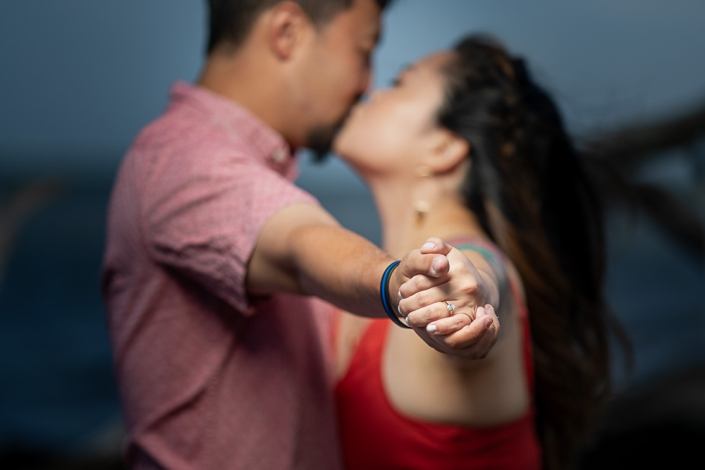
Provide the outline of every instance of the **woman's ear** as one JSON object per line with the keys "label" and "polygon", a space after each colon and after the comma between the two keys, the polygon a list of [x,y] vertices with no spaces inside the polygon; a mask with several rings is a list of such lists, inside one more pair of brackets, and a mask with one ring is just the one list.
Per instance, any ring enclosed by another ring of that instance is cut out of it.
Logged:
{"label": "woman's ear", "polygon": [[425,159],[424,165],[430,169],[433,174],[442,174],[451,172],[461,165],[467,158],[471,151],[471,144],[466,140],[447,130],[439,130],[437,135],[435,136],[431,151]]}

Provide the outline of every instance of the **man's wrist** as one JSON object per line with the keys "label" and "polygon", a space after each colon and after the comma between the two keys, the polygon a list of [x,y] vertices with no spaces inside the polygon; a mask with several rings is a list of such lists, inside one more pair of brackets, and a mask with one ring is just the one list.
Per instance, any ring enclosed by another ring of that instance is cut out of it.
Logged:
{"label": "man's wrist", "polygon": [[400,300],[399,291],[400,287],[403,282],[400,272],[396,269],[395,270],[390,278],[388,286],[390,303],[395,312],[398,312],[398,305]]}
{"label": "man's wrist", "polygon": [[380,297],[383,308],[388,318],[398,326],[404,328],[410,328],[404,319],[400,316],[398,309],[399,299],[399,288],[401,285],[401,280],[400,273],[396,270],[401,260],[397,260],[390,263],[385,269],[382,275],[380,286]]}

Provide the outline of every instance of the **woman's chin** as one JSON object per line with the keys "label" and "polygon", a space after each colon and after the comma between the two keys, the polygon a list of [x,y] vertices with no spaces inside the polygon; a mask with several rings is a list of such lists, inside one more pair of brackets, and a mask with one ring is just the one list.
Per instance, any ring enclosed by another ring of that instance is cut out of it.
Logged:
{"label": "woman's chin", "polygon": [[[339,129],[333,141],[332,146],[335,153],[342,156],[349,153],[351,149],[351,144],[354,144],[354,139],[359,138],[359,123],[356,123],[357,115],[358,117],[360,108],[359,105],[354,107],[343,123],[343,124]],[[354,137],[357,133],[358,137]]]}
{"label": "woman's chin", "polygon": [[347,126],[343,126],[337,134],[332,143],[332,149],[335,154],[340,156],[341,158],[346,159],[346,155],[349,154],[349,147],[347,144],[348,140],[347,133]]}
{"label": "woman's chin", "polygon": [[352,152],[350,147],[345,145],[345,140],[341,139],[340,136],[333,142],[333,152],[343,161],[349,166],[356,170],[358,165],[354,156],[354,152]]}

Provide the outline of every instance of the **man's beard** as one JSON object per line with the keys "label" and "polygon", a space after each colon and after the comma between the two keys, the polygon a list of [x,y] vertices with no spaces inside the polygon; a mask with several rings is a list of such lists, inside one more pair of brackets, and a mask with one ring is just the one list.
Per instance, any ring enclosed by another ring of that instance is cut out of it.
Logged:
{"label": "man's beard", "polygon": [[[326,126],[320,126],[313,129],[308,135],[306,147],[312,151],[314,163],[323,163],[330,155],[334,140],[337,135],[345,124],[352,111],[352,106],[336,123]],[[359,97],[354,101],[357,103]]]}
{"label": "man's beard", "polygon": [[310,132],[307,139],[308,141],[307,146],[311,151],[314,163],[322,163],[329,157],[334,139],[341,125],[338,124],[333,126],[317,127]]}

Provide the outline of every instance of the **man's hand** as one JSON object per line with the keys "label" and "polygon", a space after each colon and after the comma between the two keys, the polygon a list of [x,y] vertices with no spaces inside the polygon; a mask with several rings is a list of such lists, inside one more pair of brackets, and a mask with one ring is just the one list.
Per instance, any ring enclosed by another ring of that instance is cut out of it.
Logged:
{"label": "man's hand", "polygon": [[451,251],[452,247],[437,239],[433,238],[428,240],[421,249],[413,250],[401,259],[400,263],[393,273],[389,283],[389,294],[394,307],[398,306],[400,298],[399,293],[402,285],[415,279],[424,280],[423,285],[431,286],[443,284],[449,280],[450,263],[446,255]]}
{"label": "man's hand", "polygon": [[[490,301],[499,302],[496,297],[497,287],[488,285],[487,277],[483,277],[466,255],[439,239],[432,238],[419,250],[411,253],[402,260],[401,268],[405,260],[410,261],[399,274],[405,280],[400,286],[396,296],[400,317],[406,321],[426,343],[438,351],[449,354],[476,359],[484,358],[495,343],[500,331],[498,318]],[[438,269],[430,269],[422,263],[428,263],[428,257],[423,255],[432,254],[445,254],[448,264],[442,263],[442,258],[436,256],[432,261]],[[425,272],[432,275],[414,274]]]}

